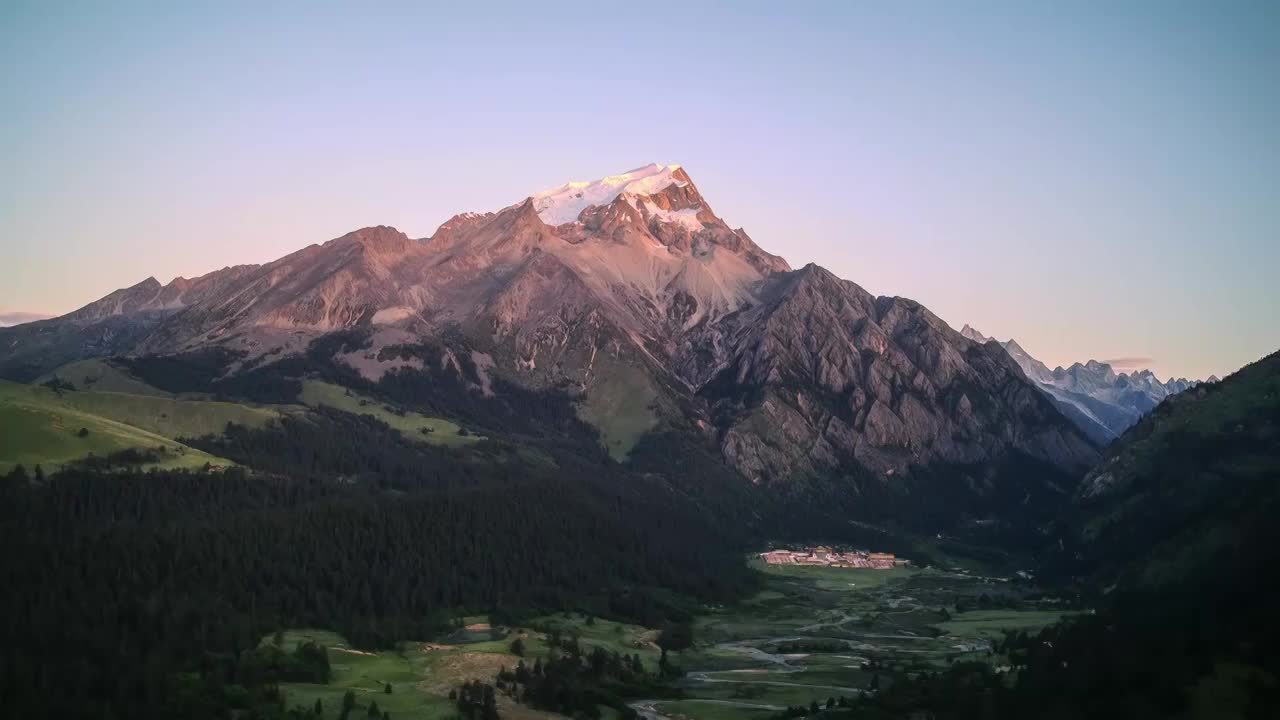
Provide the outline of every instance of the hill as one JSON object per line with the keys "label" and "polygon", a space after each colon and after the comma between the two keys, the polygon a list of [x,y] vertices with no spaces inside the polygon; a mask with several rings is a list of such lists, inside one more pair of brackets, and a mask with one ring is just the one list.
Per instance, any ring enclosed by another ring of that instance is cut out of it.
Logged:
{"label": "hill", "polygon": [[1219,382],[1204,384],[1168,399],[1111,445],[1105,460],[1087,476],[1053,533],[1054,557],[1045,570],[1066,580],[1058,589],[1065,595],[1076,593],[1095,609],[1039,632],[1008,634],[994,644],[1004,663],[999,672],[982,663],[959,663],[944,672],[897,684],[874,699],[876,717],[993,718],[1066,718],[1111,717],[1200,720],[1270,718],[1280,706],[1280,623],[1275,622],[1280,584],[1273,569],[1280,560],[1280,526],[1274,520],[1280,508],[1280,355],[1272,354]]}
{"label": "hill", "polygon": [[42,375],[31,382],[32,385],[43,385],[53,381],[70,384],[77,390],[87,390],[169,398],[170,394],[149,385],[132,376],[124,369],[104,358],[90,358],[69,363]]}
{"label": "hill", "polygon": [[1250,365],[1220,382],[1203,385],[1168,399],[1124,435],[1099,466],[1088,475],[1077,492],[1068,541],[1075,547],[1084,568],[1093,576],[1139,586],[1159,587],[1236,566],[1236,560],[1258,554],[1280,505],[1280,353],[1276,353]]}
{"label": "hill", "polygon": [[[7,472],[17,465],[24,465],[29,471],[39,464],[48,472],[91,455],[102,458],[127,450],[143,450],[166,449],[157,460],[145,462],[145,466],[163,468],[199,468],[207,464],[226,465],[228,461],[176,442],[171,437],[93,412],[88,408],[99,408],[121,416],[138,417],[157,410],[153,407],[142,409],[152,401],[177,402],[153,398],[105,393],[85,394],[75,398],[66,397],[77,393],[58,393],[45,387],[36,387],[0,380],[0,472]],[[174,412],[176,418],[185,413]]]}

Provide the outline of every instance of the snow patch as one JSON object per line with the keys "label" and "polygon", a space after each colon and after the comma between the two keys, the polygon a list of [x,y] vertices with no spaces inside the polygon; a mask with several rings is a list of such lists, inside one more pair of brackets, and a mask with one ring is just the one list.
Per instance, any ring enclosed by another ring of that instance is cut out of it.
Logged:
{"label": "snow patch", "polygon": [[627,172],[588,182],[570,182],[558,187],[532,195],[534,207],[543,222],[553,226],[575,221],[582,210],[590,206],[607,204],[624,193],[646,196],[654,194],[672,185],[682,187],[688,184],[674,178],[673,174],[679,169],[680,165],[666,165],[650,164]]}
{"label": "snow patch", "polygon": [[698,219],[697,215],[702,210],[701,206],[678,210],[664,210],[656,204],[648,201],[642,201],[641,206],[649,216],[658,218],[661,222],[681,225],[693,232],[701,231],[704,226],[702,221]]}

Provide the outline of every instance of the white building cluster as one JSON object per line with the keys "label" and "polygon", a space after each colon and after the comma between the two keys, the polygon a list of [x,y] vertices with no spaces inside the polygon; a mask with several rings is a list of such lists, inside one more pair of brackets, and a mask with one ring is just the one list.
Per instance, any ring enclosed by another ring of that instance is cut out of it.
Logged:
{"label": "white building cluster", "polygon": [[896,566],[909,564],[906,559],[896,558],[893,554],[861,551],[836,552],[825,546],[819,546],[811,549],[801,550],[772,550],[759,554],[767,564],[784,565],[820,566],[847,568],[890,569]]}

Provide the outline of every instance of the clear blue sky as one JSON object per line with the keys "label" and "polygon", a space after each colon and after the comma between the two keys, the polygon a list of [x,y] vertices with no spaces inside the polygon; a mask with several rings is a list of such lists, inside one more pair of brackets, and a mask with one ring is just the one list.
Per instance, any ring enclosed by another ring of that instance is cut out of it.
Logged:
{"label": "clear blue sky", "polygon": [[430,3],[348,5],[227,3],[6,2],[0,8],[0,269],[0,312],[63,312],[145,277],[193,276],[229,264],[265,261],[368,224],[390,224],[424,237],[455,211],[496,209],[571,179],[592,179],[653,161],[684,164],[718,214],[797,266],[814,261],[878,294],[915,297],[957,327],[966,322],[1001,338],[1012,336],[1050,365],[1092,358],[1147,358],[1160,374],[1221,375],[1280,346],[1280,2],[1168,2],[888,2],[580,5],[529,3],[463,9]]}

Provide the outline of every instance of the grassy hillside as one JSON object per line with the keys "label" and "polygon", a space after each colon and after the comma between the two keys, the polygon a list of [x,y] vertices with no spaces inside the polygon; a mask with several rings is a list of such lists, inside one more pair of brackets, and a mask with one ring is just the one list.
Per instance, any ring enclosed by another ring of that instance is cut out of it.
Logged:
{"label": "grassy hillside", "polygon": [[600,432],[600,441],[613,459],[619,462],[625,462],[641,437],[658,425],[658,417],[654,407],[660,400],[660,396],[645,373],[624,364],[602,361],[592,388],[578,407],[580,417]]}
{"label": "grassy hillside", "polygon": [[[197,400],[189,400],[114,392],[78,391],[66,391],[56,398],[57,402],[82,411],[111,419],[171,438],[195,437],[221,433],[228,422],[255,428],[262,427],[281,414],[279,410],[228,402]],[[39,387],[40,391],[51,392]]]}
{"label": "grassy hillside", "polygon": [[1272,520],[1267,513],[1280,505],[1280,359],[1280,352],[1261,360],[1218,383],[1191,390],[1167,401],[1119,439],[1104,462],[1082,483],[1072,532],[1088,570],[1103,577],[1126,577],[1140,585],[1157,586],[1182,580],[1254,550],[1250,538]]}
{"label": "grassy hillside", "polygon": [[30,384],[39,385],[55,379],[71,384],[78,390],[90,390],[102,392],[127,393],[135,395],[163,397],[171,397],[169,394],[140,380],[103,358],[94,358],[69,363],[36,379]]}
{"label": "grassy hillside", "polygon": [[[288,683],[282,687],[286,706],[312,709],[319,699],[325,717],[338,718],[342,704],[342,696],[350,690],[357,698],[355,717],[365,717],[370,702],[376,702],[380,709],[391,713],[392,717],[443,718],[455,715],[456,709],[446,696],[428,693],[420,686],[422,659],[418,649],[412,646],[407,653],[393,652],[368,653],[355,650],[337,633],[318,630],[286,631],[281,646],[288,651],[303,642],[313,642],[327,649],[332,670],[330,684]],[[393,687],[389,695],[384,689],[388,683]],[[274,642],[274,638],[265,638],[264,643]]]}
{"label": "grassy hillside", "polygon": [[164,436],[78,408],[62,398],[75,393],[64,393],[62,397],[48,389],[0,380],[0,472],[7,472],[19,463],[30,469],[39,464],[48,472],[53,472],[61,465],[91,455],[102,456],[128,449],[168,448],[164,458],[154,466],[169,468],[197,468],[209,463],[226,465],[226,461],[204,452],[179,444]]}
{"label": "grassy hillside", "polygon": [[355,414],[371,416],[399,431],[408,439],[446,446],[458,446],[473,443],[482,438],[472,435],[461,435],[461,426],[447,420],[399,410],[339,386],[317,380],[307,380],[302,383],[302,391],[299,401],[310,407],[328,406],[334,409]]}
{"label": "grassy hillside", "polygon": [[[281,647],[289,651],[302,642],[313,642],[327,649],[333,676],[328,684],[302,683],[284,683],[282,687],[286,707],[312,710],[319,699],[324,718],[339,718],[343,694],[351,690],[356,696],[356,707],[350,717],[365,717],[372,702],[395,718],[447,719],[459,717],[455,703],[447,698],[450,691],[471,680],[490,682],[501,668],[512,669],[522,659],[508,652],[512,638],[489,641],[471,642],[444,643],[402,642],[396,650],[369,652],[354,650],[339,634],[318,630],[299,630],[284,632]],[[500,693],[498,700],[501,716],[509,720],[552,720],[565,717],[518,704]],[[545,655],[546,648],[539,637],[526,633],[523,638],[529,649],[528,655]],[[275,638],[268,637],[262,643],[274,642]],[[385,692],[390,683],[391,693]]]}

